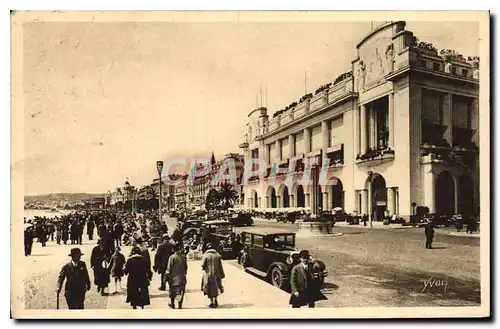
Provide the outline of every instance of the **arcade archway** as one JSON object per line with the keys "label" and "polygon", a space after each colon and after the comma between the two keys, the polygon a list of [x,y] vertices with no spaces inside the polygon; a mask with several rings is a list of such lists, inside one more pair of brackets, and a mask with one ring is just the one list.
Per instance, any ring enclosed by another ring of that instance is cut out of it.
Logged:
{"label": "arcade archway", "polygon": [[290,206],[289,203],[289,193],[288,188],[286,185],[283,189],[282,198],[283,208],[288,208]]}
{"label": "arcade archway", "polygon": [[372,195],[371,200],[372,210],[371,208],[372,219],[373,221],[382,220],[385,216],[385,212],[387,208],[387,191],[386,184],[385,180],[382,175],[377,174],[371,181],[371,189]]}
{"label": "arcade archway", "polygon": [[444,171],[439,174],[436,180],[435,189],[435,196],[436,200],[435,204],[436,208],[436,213],[441,214],[445,214],[450,216],[455,213],[455,185],[453,176],[448,171]]}
{"label": "arcade archway", "polygon": [[341,180],[337,178],[336,178],[333,183],[330,190],[331,198],[331,209],[340,208],[344,209],[344,195],[343,184]]}
{"label": "arcade archway", "polygon": [[277,208],[277,196],[276,191],[274,187],[270,186],[268,189],[267,195],[268,199],[268,208]]}
{"label": "arcade archway", "polygon": [[304,189],[302,185],[298,185],[296,193],[296,206],[299,207],[305,207],[305,198]]}

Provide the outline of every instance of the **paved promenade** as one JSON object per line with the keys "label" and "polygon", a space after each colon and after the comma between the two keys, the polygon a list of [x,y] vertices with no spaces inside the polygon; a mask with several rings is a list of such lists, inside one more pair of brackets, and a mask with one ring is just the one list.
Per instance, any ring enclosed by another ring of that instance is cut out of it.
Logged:
{"label": "paved promenade", "polygon": [[[69,245],[58,245],[50,240],[44,249],[38,242],[33,245],[33,255],[19,260],[25,262],[26,276],[25,282],[26,292],[25,299],[27,309],[56,309],[56,293],[54,292],[60,268],[71,259],[67,255],[73,246]],[[219,308],[278,308],[289,307],[288,302],[289,295],[285,292],[274,287],[266,282],[247,273],[235,265],[235,261],[224,261],[224,270],[227,278],[223,280],[225,291],[219,298]],[[80,246],[84,253],[82,260],[87,263],[92,284],[91,291],[87,292],[85,305],[86,309],[131,309],[130,305],[126,303],[126,276],[122,280],[123,290],[116,294],[101,297],[96,291],[96,287],[93,282],[94,278],[90,265],[90,255],[96,241],[84,241],[84,245]],[[201,260],[189,260],[188,267],[187,289],[183,309],[208,309],[209,300],[203,294],[201,290]],[[150,286],[151,304],[145,309],[164,309],[168,312],[177,312],[168,307],[169,300],[168,291],[159,291],[160,281],[160,275],[155,272]],[[60,298],[60,309],[68,309],[62,292]],[[124,247],[122,252],[128,258],[131,247]],[[110,292],[114,292],[114,281],[111,277]],[[152,260],[154,259],[154,252],[150,251]]]}

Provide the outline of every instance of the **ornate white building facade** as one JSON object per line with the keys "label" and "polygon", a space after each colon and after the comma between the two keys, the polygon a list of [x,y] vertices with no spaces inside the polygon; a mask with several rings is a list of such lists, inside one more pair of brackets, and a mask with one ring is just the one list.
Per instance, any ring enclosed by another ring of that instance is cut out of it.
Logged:
{"label": "ornate white building facade", "polygon": [[[411,32],[405,29],[405,22],[387,22],[372,31],[357,44],[357,57],[352,62],[352,70],[340,76],[332,83],[322,86],[313,94],[306,95],[269,118],[266,108],[258,108],[250,113],[245,140],[240,146],[244,151],[245,164],[260,161],[261,175],[250,175],[244,183],[245,207],[252,208],[306,207],[314,212],[341,207],[348,213],[369,215],[370,220],[378,220],[385,216],[396,214],[408,220],[418,206],[428,207],[431,213],[472,213],[478,211],[479,199],[479,107],[479,70],[477,57],[468,60],[448,49],[440,54],[432,45],[417,41]],[[312,168],[311,173],[307,174],[307,162],[314,158],[320,165]],[[274,177],[272,173],[278,167],[284,169],[289,168],[288,172]],[[305,173],[310,176],[312,184],[302,184]],[[322,178],[328,179],[328,184],[322,183]],[[290,170],[291,161],[296,165]]]}

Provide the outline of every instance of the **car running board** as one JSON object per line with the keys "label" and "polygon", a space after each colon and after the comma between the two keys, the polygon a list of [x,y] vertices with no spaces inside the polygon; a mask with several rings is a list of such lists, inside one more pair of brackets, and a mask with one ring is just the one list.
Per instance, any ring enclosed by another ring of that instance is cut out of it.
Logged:
{"label": "car running board", "polygon": [[267,277],[267,273],[263,271],[261,271],[252,267],[248,267],[246,268],[245,269],[245,270],[261,277]]}

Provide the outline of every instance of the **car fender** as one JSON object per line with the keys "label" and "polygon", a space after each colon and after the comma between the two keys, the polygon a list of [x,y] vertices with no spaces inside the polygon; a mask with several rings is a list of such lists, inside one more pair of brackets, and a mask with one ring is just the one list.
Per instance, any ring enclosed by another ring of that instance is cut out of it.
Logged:
{"label": "car fender", "polygon": [[289,268],[285,263],[281,262],[273,262],[269,268],[268,273],[268,275],[270,275],[274,267],[278,267],[283,274],[284,277],[288,279],[290,274],[289,272],[290,272]]}

